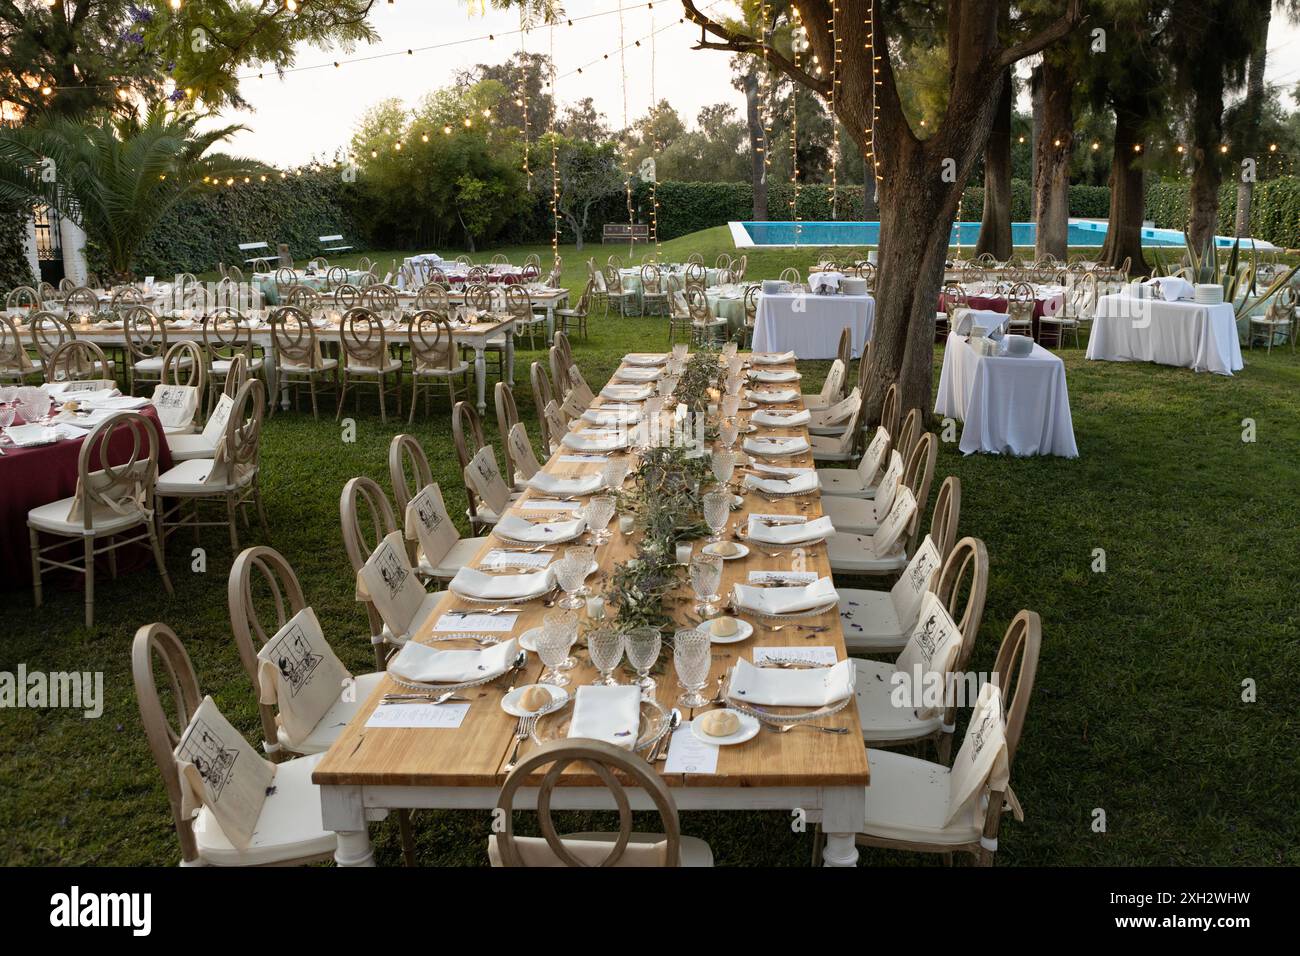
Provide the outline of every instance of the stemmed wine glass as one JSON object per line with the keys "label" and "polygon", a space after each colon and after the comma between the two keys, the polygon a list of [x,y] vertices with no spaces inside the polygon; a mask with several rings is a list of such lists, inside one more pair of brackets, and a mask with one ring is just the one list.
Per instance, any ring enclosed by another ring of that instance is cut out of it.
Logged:
{"label": "stemmed wine glass", "polygon": [[720,541],[729,519],[731,505],[733,500],[733,494],[724,486],[720,489],[712,491],[703,496],[703,513],[706,524],[710,527],[711,535],[708,540],[712,545]]}
{"label": "stemmed wine glass", "polygon": [[739,434],[739,427],[734,417],[727,417],[721,424],[719,430],[719,437],[721,442],[729,451],[733,449]]}
{"label": "stemmed wine glass", "polygon": [[684,362],[688,356],[689,350],[689,346],[684,343],[675,343],[672,348],[672,354],[675,359],[680,362]]}
{"label": "stemmed wine glass", "polygon": [[555,576],[560,586],[565,592],[565,597],[556,603],[559,607],[571,610],[575,610],[586,606],[581,593],[585,591],[584,583],[594,560],[595,550],[593,546],[578,545],[567,548],[563,558],[555,563]]}
{"label": "stemmed wine glass", "polygon": [[733,476],[735,469],[735,457],[731,449],[722,445],[715,445],[712,450],[710,462],[713,475],[725,488]]}
{"label": "stemmed wine glass", "polygon": [[567,685],[570,681],[569,677],[560,670],[569,651],[577,629],[577,616],[571,613],[557,612],[544,616],[542,630],[535,642],[538,655],[547,670],[540,676],[539,682],[561,686]]}
{"label": "stemmed wine glass", "polygon": [[625,651],[629,664],[636,670],[638,678],[637,683],[641,689],[643,698],[652,698],[657,688],[656,680],[648,674],[658,660],[661,651],[662,637],[660,631],[653,627],[638,627],[628,631],[625,636]]}
{"label": "stemmed wine glass", "polygon": [[622,488],[625,479],[630,470],[630,464],[626,458],[615,457],[610,459],[602,469],[602,479],[605,488],[611,492],[615,492]]}
{"label": "stemmed wine glass", "polygon": [[700,552],[692,557],[690,567],[690,581],[700,603],[696,604],[694,609],[697,614],[706,619],[716,616],[719,610],[715,603],[721,596],[717,593],[720,584],[723,562],[721,557]]}
{"label": "stemmed wine glass", "polygon": [[600,678],[591,682],[595,685],[613,686],[619,684],[613,673],[624,655],[624,637],[623,633],[611,627],[601,627],[589,633],[587,639],[588,650],[592,663],[600,673]]}
{"label": "stemmed wine glass", "polygon": [[616,510],[616,501],[610,494],[594,495],[584,510],[588,527],[592,534],[592,539],[595,545],[599,546],[608,542],[613,535],[607,527]]}
{"label": "stemmed wine glass", "polygon": [[679,697],[678,705],[692,708],[704,706],[709,702],[700,692],[707,683],[711,662],[711,642],[707,631],[700,629],[683,629],[675,632],[673,644],[674,665],[680,682],[687,692]]}

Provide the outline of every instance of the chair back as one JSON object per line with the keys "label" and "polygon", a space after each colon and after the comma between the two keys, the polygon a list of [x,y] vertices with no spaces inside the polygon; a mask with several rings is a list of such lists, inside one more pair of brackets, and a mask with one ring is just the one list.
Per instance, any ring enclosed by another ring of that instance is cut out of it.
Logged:
{"label": "chair back", "polygon": [[281,363],[317,369],[321,366],[321,356],[317,340],[316,331],[309,318],[309,314],[296,306],[287,306],[271,311],[270,323],[277,352]]}
{"label": "chair back", "polygon": [[408,502],[424,488],[433,482],[431,467],[419,441],[414,435],[400,434],[393,438],[389,447],[389,463],[390,479],[394,494],[396,513],[405,515]]}
{"label": "chair back", "polygon": [[[963,671],[970,658],[981,623],[986,600],[989,566],[986,548],[981,539],[967,536],[955,544],[943,562],[933,587],[935,594],[942,602],[963,635],[962,647],[954,664],[953,671]],[[950,725],[952,720],[948,719],[944,722]]]}
{"label": "chair back", "polygon": [[228,608],[237,651],[259,701],[264,748],[274,759],[279,749],[275,706],[261,701],[258,652],[289,620],[307,605],[300,583],[289,562],[277,551],[266,545],[244,549],[235,559],[228,578]]}
{"label": "chair back", "polygon": [[237,309],[221,305],[204,316],[201,325],[201,336],[209,366],[215,361],[230,359],[239,354],[247,355],[251,354],[251,331],[244,323],[244,317]]}
{"label": "chair back", "polygon": [[780,272],[779,277],[779,281],[786,282],[796,285],[801,284],[801,275],[798,269],[794,267],[787,267]]}
{"label": "chair back", "polygon": [[833,405],[844,396],[844,387],[846,374],[845,370],[846,366],[842,359],[837,358],[833,361],[822,388],[820,395],[827,407]]}
{"label": "chair back", "polygon": [[[397,529],[393,509],[384,491],[374,480],[364,476],[351,478],[344,486],[340,499],[340,515],[345,552],[354,571],[359,571],[386,536]],[[371,632],[378,635],[380,630],[376,629]]]}
{"label": "chair back", "polygon": [[75,332],[69,321],[49,311],[42,310],[30,315],[28,322],[32,339],[43,362],[48,362],[50,357],[58,347],[76,338]]}
{"label": "chair back", "polygon": [[[920,535],[920,518],[924,511],[927,503],[934,472],[938,447],[937,435],[926,432],[915,444],[911,454],[906,460],[902,483],[912,492],[917,504],[917,509],[910,526],[905,550],[909,555],[913,553]],[[935,542],[941,558],[946,557],[947,552],[937,538]],[[956,524],[954,519],[951,526],[955,530]]]}
{"label": "chair back", "polygon": [[112,380],[109,364],[101,348],[95,343],[85,340],[72,339],[58,346],[45,362],[44,374],[47,382],[67,382],[79,380]]}
{"label": "chair back", "polygon": [[99,295],[89,287],[83,286],[69,291],[64,299],[65,314],[70,318],[74,315],[87,316],[93,315],[99,311]]}
{"label": "chair back", "polygon": [[[199,856],[190,817],[183,812],[181,781],[174,754],[183,733],[202,701],[195,671],[183,644],[170,628],[159,622],[139,628],[132,644],[132,677],[142,722],[151,752],[162,776],[173,817],[174,828],[180,844],[183,862],[195,862]],[[155,674],[155,658],[162,663],[164,678],[163,684],[176,722],[171,722]]]}
{"label": "chair back", "polygon": [[133,363],[146,359],[159,358],[167,353],[167,336],[166,325],[146,306],[140,305],[124,308],[122,312],[124,333],[127,347]]}
{"label": "chair back", "polygon": [[456,355],[454,336],[445,311],[422,309],[412,316],[407,335],[411,351],[413,368],[417,370],[445,370],[449,373],[455,367]]}
{"label": "chair back", "polygon": [[434,311],[444,316],[449,313],[450,303],[448,292],[446,286],[438,282],[430,281],[421,286],[416,294],[414,305],[418,311]]}
{"label": "chair back", "polygon": [[285,267],[281,267],[276,270],[274,274],[274,283],[278,296],[285,296],[298,282],[298,278],[294,269]]}
{"label": "chair back", "polygon": [[202,395],[206,379],[201,350],[191,339],[172,344],[164,356],[160,377],[160,384],[194,387]]}
{"label": "chair back", "polygon": [[521,285],[509,285],[505,291],[505,300],[507,312],[518,322],[532,322],[534,318],[531,296],[528,290]]}
{"label": "chair back", "polygon": [[506,444],[508,459],[512,468],[511,475],[523,481],[529,480],[541,470],[542,466],[534,451],[524,423],[517,422],[508,430]]}
{"label": "chair back", "polygon": [[961,496],[961,481],[956,475],[950,475],[942,483],[936,499],[935,507],[931,521],[931,535],[940,554],[945,560],[953,547],[956,540],[960,514]]}
{"label": "chair back", "polygon": [[389,360],[386,331],[382,322],[375,313],[363,306],[348,310],[341,323],[340,342],[346,365],[369,369],[383,369]]}
{"label": "chair back", "polygon": [[742,303],[743,307],[745,325],[752,328],[756,321],[756,317],[759,295],[761,290],[759,286],[751,286],[745,290]]}
{"label": "chair back", "polygon": [[362,304],[362,292],[357,286],[345,281],[334,288],[333,294],[335,309],[344,313]]}
{"label": "chair back", "polygon": [[1013,762],[1023,728],[1025,717],[1035,681],[1041,646],[1041,619],[1036,612],[1021,610],[1010,624],[998,652],[993,672],[1002,695],[1009,765]]}
{"label": "chair back", "polygon": [[552,346],[548,351],[548,361],[551,379],[556,394],[562,396],[568,393],[573,385],[569,380],[568,370],[571,364],[571,358],[567,358],[562,350],[557,346]]}
{"label": "chair back", "polygon": [[685,296],[690,317],[693,322],[708,322],[712,319],[713,315],[704,290],[698,287],[691,287],[686,289]]}
{"label": "chair back", "polygon": [[489,509],[499,516],[509,507],[510,493],[499,467],[493,447],[487,444],[479,449],[463,472],[466,489],[471,501],[476,497]]}
{"label": "chair back", "polygon": [[124,411],[100,422],[82,443],[77,460],[77,483],[70,520],[82,519],[84,531],[92,531],[96,512],[102,516],[105,510],[120,515],[151,511],[158,466],[159,436],[153,422],[137,412]]}
{"label": "chair back", "polygon": [[[658,865],[672,867],[680,865],[680,827],[675,802],[666,785],[645,761],[607,742],[581,738],[550,741],[528,755],[514,767],[502,787],[496,806],[502,810],[503,830],[490,838],[489,854],[495,864],[507,867],[541,866],[639,866]],[[619,830],[608,843],[586,843],[562,840],[555,830],[550,808],[554,788],[563,778],[565,770],[575,763],[581,764],[609,790],[619,813]],[[633,821],[624,781],[643,791],[659,813],[665,838],[661,848],[634,844],[628,853]],[[536,805],[541,838],[528,839],[516,837],[513,823],[514,801],[519,788],[537,786]],[[531,779],[541,774],[540,785]]]}
{"label": "chair back", "polygon": [[399,310],[399,305],[396,291],[389,285],[378,283],[366,287],[362,293],[362,305],[374,313],[388,317],[395,318]]}
{"label": "chair back", "polygon": [[685,284],[687,288],[694,287],[705,288],[707,285],[707,272],[702,262],[689,262],[686,267],[685,274]]}
{"label": "chair back", "polygon": [[[498,429],[498,433],[502,436],[507,436],[512,426],[519,421],[519,415],[511,386],[504,382],[497,382],[494,387],[494,400]],[[505,473],[509,481],[513,482],[515,472],[509,442],[504,443],[504,455]]]}
{"label": "chair back", "polygon": [[886,392],[881,409],[880,425],[885,428],[891,438],[899,435],[899,419],[900,413],[899,408],[898,387],[895,383],[890,385]]}
{"label": "chair back", "polygon": [[294,285],[284,298],[285,304],[296,308],[309,316],[321,308],[321,295],[317,290],[301,285]]}
{"label": "chair back", "polygon": [[869,342],[864,345],[862,354],[858,361],[858,376],[857,380],[858,388],[865,394],[867,391],[867,380],[870,368],[870,360],[872,344]]}
{"label": "chair back", "polygon": [[472,282],[465,287],[464,296],[464,305],[477,313],[486,313],[492,311],[492,292],[487,284]]}
{"label": "chair back", "polygon": [[144,296],[140,289],[133,285],[124,285],[117,288],[112,292],[110,300],[110,310],[117,313],[126,308],[144,304]]}
{"label": "chair back", "polygon": [[837,357],[846,369],[852,359],[852,326],[845,326],[842,330],[837,347]]}
{"label": "chair back", "polygon": [[228,481],[235,484],[243,482],[255,473],[258,467],[260,448],[260,436],[266,404],[265,385],[261,379],[253,377],[246,380],[238,389],[234,396],[234,404],[225,424],[224,436],[218,447],[215,468],[224,466]]}
{"label": "chair back", "polygon": [[552,404],[554,400],[554,395],[544,366],[539,362],[534,361],[530,367],[530,380],[535,408],[538,412],[543,446],[548,449],[560,439],[561,435],[551,436],[545,419],[542,413],[548,404]]}
{"label": "chair back", "polygon": [[918,407],[910,410],[904,419],[898,435],[897,448],[905,460],[910,456],[911,452],[924,430],[922,410]]}
{"label": "chair back", "polygon": [[341,266],[334,266],[326,270],[324,291],[332,291],[348,284],[349,279],[349,275],[347,270]]}
{"label": "chair back", "polygon": [[26,374],[34,370],[27,353],[26,347],[13,321],[8,316],[0,315],[0,375]]}

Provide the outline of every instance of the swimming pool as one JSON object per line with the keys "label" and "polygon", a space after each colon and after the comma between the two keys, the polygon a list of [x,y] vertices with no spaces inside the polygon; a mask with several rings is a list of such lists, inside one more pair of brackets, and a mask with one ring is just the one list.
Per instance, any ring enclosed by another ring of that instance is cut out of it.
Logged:
{"label": "swimming pool", "polygon": [[[797,223],[790,221],[745,221],[729,223],[736,246],[744,247],[811,245],[815,246],[828,245],[866,246],[878,244],[880,223],[875,221],[806,221]],[[1104,242],[1108,225],[1105,221],[1071,219],[1068,226],[1068,245],[1072,247],[1100,247]],[[1180,230],[1157,228],[1142,228],[1142,242],[1144,246],[1184,247],[1184,236]],[[949,245],[974,246],[979,236],[980,222],[961,222],[953,224]],[[1036,236],[1036,224],[1028,222],[1012,223],[1012,240],[1014,246],[1033,247]],[[1231,237],[1217,236],[1216,241],[1220,247],[1230,247],[1235,240]],[[1269,243],[1257,242],[1258,248],[1270,248]],[[1242,239],[1243,247],[1251,240]]]}

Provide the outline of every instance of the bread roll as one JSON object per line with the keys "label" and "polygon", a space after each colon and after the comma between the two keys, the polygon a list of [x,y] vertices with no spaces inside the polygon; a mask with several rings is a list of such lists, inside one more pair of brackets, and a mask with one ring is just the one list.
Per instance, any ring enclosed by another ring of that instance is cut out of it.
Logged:
{"label": "bread roll", "polygon": [[519,699],[519,708],[530,713],[534,713],[550,705],[553,698],[547,689],[539,685],[533,685],[524,690]]}
{"label": "bread roll", "polygon": [[729,710],[710,711],[699,718],[701,729],[706,736],[723,737],[732,735],[740,729],[740,722],[737,714]]}
{"label": "bread roll", "polygon": [[724,616],[714,619],[710,624],[710,634],[715,637],[723,638],[733,636],[740,630],[740,626],[739,622],[736,618],[728,616]]}

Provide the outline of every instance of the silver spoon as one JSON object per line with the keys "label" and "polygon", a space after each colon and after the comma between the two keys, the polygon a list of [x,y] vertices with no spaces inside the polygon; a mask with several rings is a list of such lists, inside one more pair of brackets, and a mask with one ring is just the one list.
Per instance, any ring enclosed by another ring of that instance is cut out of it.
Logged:
{"label": "silver spoon", "polygon": [[670,746],[672,735],[682,722],[682,713],[678,708],[674,708],[671,713],[668,727],[650,762],[666,760]]}
{"label": "silver spoon", "polygon": [[454,701],[465,701],[469,699],[458,695],[453,692],[447,692],[439,695],[429,694],[385,694],[380,703],[386,704],[401,703],[414,703],[419,702],[436,705]]}

